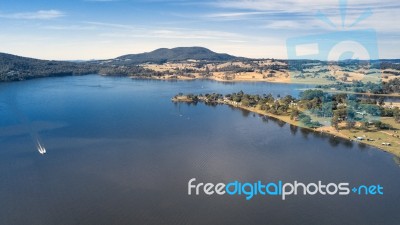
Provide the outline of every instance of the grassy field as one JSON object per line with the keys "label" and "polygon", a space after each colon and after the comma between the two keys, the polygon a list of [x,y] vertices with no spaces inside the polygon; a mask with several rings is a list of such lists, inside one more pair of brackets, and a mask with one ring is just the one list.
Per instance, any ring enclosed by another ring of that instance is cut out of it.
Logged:
{"label": "grassy field", "polygon": [[[389,124],[394,128],[390,130],[383,130],[369,129],[368,131],[364,131],[355,129],[349,130],[344,130],[340,132],[350,135],[361,136],[365,135],[367,138],[374,139],[374,141],[368,141],[364,140],[360,141],[379,148],[392,153],[400,157],[400,124],[395,122],[394,118],[381,118],[381,122]],[[383,146],[382,143],[390,143],[392,146]]]}
{"label": "grassy field", "polygon": [[[395,122],[394,118],[390,117],[386,117],[379,119],[384,123],[389,124],[394,128],[390,130],[379,130],[375,128],[368,128],[367,130],[359,129],[357,126],[353,129],[345,129],[343,124],[340,128],[338,132],[330,126],[326,126],[316,129],[318,130],[345,138],[351,140],[373,146],[382,150],[393,154],[398,157],[400,157],[400,124]],[[357,137],[362,137],[364,140],[357,140]],[[381,143],[390,143],[390,146],[384,145]],[[326,118],[323,119],[326,120]]]}

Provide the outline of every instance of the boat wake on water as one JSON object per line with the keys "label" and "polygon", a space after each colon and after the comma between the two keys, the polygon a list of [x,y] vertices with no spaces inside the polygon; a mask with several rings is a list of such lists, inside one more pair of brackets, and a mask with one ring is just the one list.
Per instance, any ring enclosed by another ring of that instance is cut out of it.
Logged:
{"label": "boat wake on water", "polygon": [[43,155],[46,154],[46,150],[44,146],[43,147],[37,139],[37,148],[39,152],[39,153]]}

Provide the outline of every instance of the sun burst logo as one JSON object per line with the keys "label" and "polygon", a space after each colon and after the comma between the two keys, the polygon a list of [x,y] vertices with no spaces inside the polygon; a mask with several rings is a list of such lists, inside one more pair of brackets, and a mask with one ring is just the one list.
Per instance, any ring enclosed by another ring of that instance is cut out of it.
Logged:
{"label": "sun burst logo", "polygon": [[[371,28],[365,28],[357,29],[356,27],[361,21],[365,20],[373,14],[371,9],[367,8],[362,12],[351,20],[349,18],[349,8],[346,0],[339,0],[338,12],[334,13],[341,17],[334,22],[325,14],[321,11],[317,12],[316,17],[327,25],[330,31],[325,33],[298,37],[287,39],[288,68],[290,76],[293,82],[315,85],[334,83],[349,83],[361,81],[381,84],[382,82],[376,31]],[[351,107],[356,105],[356,98],[351,97],[352,93],[348,93],[348,112],[347,117],[349,121],[354,118],[353,111],[364,114]],[[380,112],[375,115],[371,116],[371,120],[379,120]],[[324,120],[329,125],[330,118],[324,118]],[[324,102],[327,108],[330,102]],[[331,12],[327,15],[331,15],[332,11]]]}

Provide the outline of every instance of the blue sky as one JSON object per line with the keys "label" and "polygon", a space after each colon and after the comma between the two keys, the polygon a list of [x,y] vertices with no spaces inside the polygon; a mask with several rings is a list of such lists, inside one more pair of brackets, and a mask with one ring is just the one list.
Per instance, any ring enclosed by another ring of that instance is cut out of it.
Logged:
{"label": "blue sky", "polygon": [[[348,0],[344,27],[341,23],[342,19],[339,8],[339,0],[332,1],[298,0],[273,1],[261,0],[217,0],[213,1],[171,0],[52,0],[0,0],[0,22],[1,26],[0,41],[0,52],[45,59],[103,59],[116,57],[124,54],[146,52],[162,47],[195,46],[203,46],[215,51],[241,56],[260,58],[287,58],[286,40],[290,38],[359,29],[374,29],[377,33],[377,40],[380,58],[400,58],[400,16],[400,2],[393,0],[380,1],[366,0]],[[368,9],[373,11],[365,19],[351,27],[352,23]],[[330,22],[323,21],[316,16],[318,13],[326,15]]]}

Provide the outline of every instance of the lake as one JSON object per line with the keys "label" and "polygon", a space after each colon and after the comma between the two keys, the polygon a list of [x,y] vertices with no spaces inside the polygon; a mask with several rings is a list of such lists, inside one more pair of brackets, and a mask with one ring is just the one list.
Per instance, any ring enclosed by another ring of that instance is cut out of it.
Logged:
{"label": "lake", "polygon": [[[225,83],[198,80],[173,82],[149,80],[137,80],[90,75],[73,77],[47,78],[18,82],[0,84],[0,225],[68,225],[73,224],[92,225],[171,224],[308,224],[330,225],[335,224],[394,225],[400,222],[400,168],[391,155],[370,147],[302,129],[271,119],[222,105],[218,106],[176,104],[171,102],[171,97],[178,93],[230,93],[242,90],[249,93],[267,93],[297,96],[304,85],[260,83]],[[227,182],[238,180],[243,182],[268,181],[335,182],[348,182],[355,185],[368,184],[381,184],[384,188],[384,195],[351,196],[292,196],[284,201],[275,196],[257,196],[248,201],[243,196],[187,195],[187,185],[190,178],[195,178],[200,182]],[[39,155],[36,146],[37,140],[47,148],[47,155]]]}

